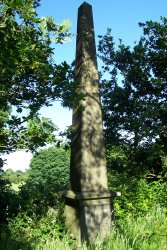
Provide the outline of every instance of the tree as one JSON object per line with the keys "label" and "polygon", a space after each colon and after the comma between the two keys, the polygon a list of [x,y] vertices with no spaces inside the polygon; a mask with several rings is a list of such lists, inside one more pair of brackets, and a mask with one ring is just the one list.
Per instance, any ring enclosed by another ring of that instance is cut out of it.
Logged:
{"label": "tree", "polygon": [[46,211],[48,207],[46,206],[56,206],[57,204],[56,200],[58,199],[59,195],[58,195],[60,191],[63,191],[69,188],[70,155],[70,151],[63,148],[63,146],[58,147],[51,147],[47,149],[42,149],[35,153],[30,163],[28,174],[28,179],[25,185],[21,186],[21,195],[22,199],[21,206],[26,209],[36,210],[37,209],[39,213]]}
{"label": "tree", "polygon": [[23,172],[20,170],[13,171],[13,170],[9,168],[9,169],[6,170],[4,174],[5,179],[8,181],[12,184],[16,184],[20,185],[18,184],[22,185],[28,178],[28,172]]}
{"label": "tree", "polygon": [[27,148],[31,150],[46,143],[53,141],[53,132],[57,129],[50,120],[44,119],[39,119],[39,110],[44,105],[49,106],[52,101],[58,98],[61,99],[69,96],[71,92],[69,75],[69,67],[65,62],[60,65],[56,65],[52,58],[53,52],[52,43],[63,43],[70,35],[68,32],[70,23],[68,20],[59,25],[55,23],[52,17],[38,17],[37,8],[40,4],[40,0],[2,0],[0,4],[0,45],[1,49],[0,54],[0,139],[0,152],[4,153],[12,151],[18,148]]}
{"label": "tree", "polygon": [[[161,18],[161,22],[155,22],[151,21],[138,24],[143,28],[144,34],[136,44],[132,47],[124,45],[121,40],[117,50],[116,51],[113,38],[109,29],[108,33],[100,39],[99,46],[100,57],[104,63],[103,70],[110,75],[110,80],[102,80],[102,103],[104,115],[104,120],[106,139],[107,145],[122,145],[127,153],[127,148],[133,163],[133,161],[141,167],[143,161],[148,162],[142,166],[145,167],[150,159],[149,167],[154,169],[159,168],[159,172],[162,165],[160,155],[166,151],[167,145],[167,119],[166,121],[167,113],[167,42],[167,18]],[[123,80],[119,83],[118,80],[120,74]]]}
{"label": "tree", "polygon": [[35,153],[30,163],[29,170],[29,177],[33,183],[41,183],[55,192],[56,191],[60,191],[60,189],[67,189],[69,185],[69,176],[70,154],[70,150],[65,150],[62,146],[60,147],[53,147],[46,149],[42,149],[38,152]]}

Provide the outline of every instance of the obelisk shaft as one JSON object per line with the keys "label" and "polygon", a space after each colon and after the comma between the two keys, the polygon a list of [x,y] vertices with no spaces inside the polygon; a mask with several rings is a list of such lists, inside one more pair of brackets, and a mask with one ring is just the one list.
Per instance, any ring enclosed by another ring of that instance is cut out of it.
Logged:
{"label": "obelisk shaft", "polygon": [[111,220],[111,194],[108,190],[106,167],[105,149],[104,144],[102,121],[102,113],[99,94],[99,78],[98,74],[96,52],[93,20],[92,7],[88,4],[83,2],[78,11],[77,41],[76,46],[76,58],[75,79],[78,83],[78,87],[77,92],[84,94],[84,98],[79,103],[77,107],[74,107],[73,114],[73,134],[71,150],[70,179],[71,185],[71,189],[65,193],[65,197],[66,205],[65,209],[66,225],[70,233],[76,236],[79,242],[84,240],[93,241],[98,237],[103,240],[110,232]]}
{"label": "obelisk shaft", "polygon": [[85,98],[81,101],[79,106],[73,110],[73,138],[72,143],[71,166],[71,189],[78,192],[85,191],[94,191],[103,192],[107,190],[107,185],[106,162],[104,144],[102,122],[102,114],[99,93],[99,78],[97,64],[95,40],[93,20],[92,8],[88,3],[83,3],[80,7],[78,11],[77,41],[76,46],[76,69],[75,67],[76,81],[79,83],[78,92],[84,94]]}

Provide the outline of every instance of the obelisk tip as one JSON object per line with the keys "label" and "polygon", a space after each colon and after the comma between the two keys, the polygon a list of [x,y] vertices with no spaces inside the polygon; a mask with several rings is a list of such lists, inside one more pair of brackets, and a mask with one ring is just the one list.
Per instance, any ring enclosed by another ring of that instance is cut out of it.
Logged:
{"label": "obelisk tip", "polygon": [[84,5],[91,6],[91,5],[84,1],[81,5],[81,6]]}

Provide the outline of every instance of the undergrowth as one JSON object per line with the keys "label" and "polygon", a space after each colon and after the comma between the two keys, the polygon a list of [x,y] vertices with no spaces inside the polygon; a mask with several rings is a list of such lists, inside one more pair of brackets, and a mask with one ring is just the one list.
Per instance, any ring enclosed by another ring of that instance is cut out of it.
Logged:
{"label": "undergrowth", "polygon": [[[84,242],[81,249],[84,250],[133,250],[167,250],[167,218],[166,211],[158,206],[153,208],[145,215],[141,215],[137,217],[132,214],[128,216],[123,220],[122,219],[118,221],[117,225],[113,226],[111,233],[108,237],[104,242],[100,244],[98,240],[96,240],[96,244],[93,244],[88,246]],[[16,239],[11,235],[4,230],[1,232],[0,245],[0,249],[3,250],[58,250],[72,250],[76,249],[76,243],[74,239],[67,235],[62,236],[60,237],[51,235],[45,238],[45,240],[41,239],[37,242],[30,241],[26,240]]]}

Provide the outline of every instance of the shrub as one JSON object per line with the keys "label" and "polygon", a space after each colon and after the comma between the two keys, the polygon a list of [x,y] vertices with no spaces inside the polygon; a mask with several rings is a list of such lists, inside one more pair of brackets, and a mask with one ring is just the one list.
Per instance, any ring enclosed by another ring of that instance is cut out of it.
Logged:
{"label": "shrub", "polygon": [[115,209],[116,219],[122,219],[128,215],[133,214],[137,215],[136,216],[136,217],[148,212],[149,212],[151,208],[158,204],[162,207],[166,208],[167,206],[167,183],[162,181],[161,179],[157,181],[149,181],[148,183],[148,180],[144,178],[138,178],[133,176],[133,177],[123,173],[117,173],[113,171],[111,172],[110,170],[109,175],[109,188],[114,191],[120,191],[121,193],[121,197],[116,198],[115,201],[114,205]]}
{"label": "shrub", "polygon": [[8,229],[9,229],[13,239],[17,241],[29,242],[32,246],[33,245],[37,244],[38,242],[43,243],[48,239],[55,238],[53,239],[59,238],[64,236],[64,224],[62,223],[63,224],[58,223],[59,214],[57,209],[49,208],[47,212],[44,217],[39,217],[35,215],[29,216],[26,212],[22,212],[17,215],[14,219],[10,219],[8,222]]}

